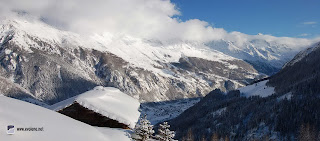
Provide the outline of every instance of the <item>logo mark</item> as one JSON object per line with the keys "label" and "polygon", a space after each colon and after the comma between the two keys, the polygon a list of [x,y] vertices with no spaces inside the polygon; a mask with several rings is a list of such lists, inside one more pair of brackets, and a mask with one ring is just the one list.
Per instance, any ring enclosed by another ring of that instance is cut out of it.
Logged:
{"label": "logo mark", "polygon": [[11,135],[15,133],[14,126],[15,125],[8,125],[7,128],[7,134],[11,134]]}

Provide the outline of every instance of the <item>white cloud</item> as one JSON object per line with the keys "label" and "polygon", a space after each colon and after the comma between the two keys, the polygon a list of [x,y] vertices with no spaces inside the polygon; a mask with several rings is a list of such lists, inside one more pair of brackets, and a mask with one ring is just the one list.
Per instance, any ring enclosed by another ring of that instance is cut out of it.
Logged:
{"label": "white cloud", "polygon": [[192,19],[187,21],[182,21],[172,17],[180,14],[173,3],[168,0],[95,0],[93,1],[83,0],[4,0],[0,1],[0,9],[6,9],[1,11],[2,15],[7,15],[7,12],[14,10],[25,11],[33,15],[44,17],[48,23],[63,29],[84,33],[95,32],[104,32],[102,31],[123,33],[144,38],[152,38],[162,40],[170,40],[174,39],[204,41],[222,38],[226,33],[225,29],[211,27],[207,22],[196,19]]}
{"label": "white cloud", "polygon": [[307,25],[312,25],[317,24],[317,22],[311,21],[307,22],[303,22],[302,24]]}
{"label": "white cloud", "polygon": [[[181,14],[170,0],[0,0],[0,17],[4,17],[11,14],[13,10],[18,11],[24,11],[30,13],[28,14],[45,18],[46,22],[54,26],[67,30],[84,34],[88,34],[92,32],[99,33],[105,32],[127,34],[136,37],[151,39],[155,39],[163,41],[192,41],[205,42],[214,40],[225,39],[233,41],[239,45],[241,45],[245,42],[255,39],[262,39],[281,42],[285,42],[291,44],[301,42],[294,38],[279,38],[268,35],[249,35],[238,32],[233,32],[229,33],[222,28],[215,28],[209,25],[207,22],[196,19],[191,19],[184,22],[174,16]],[[305,22],[308,24],[312,24],[312,22]]]}
{"label": "white cloud", "polygon": [[305,33],[299,35],[298,36],[302,37],[309,36],[309,34]]}

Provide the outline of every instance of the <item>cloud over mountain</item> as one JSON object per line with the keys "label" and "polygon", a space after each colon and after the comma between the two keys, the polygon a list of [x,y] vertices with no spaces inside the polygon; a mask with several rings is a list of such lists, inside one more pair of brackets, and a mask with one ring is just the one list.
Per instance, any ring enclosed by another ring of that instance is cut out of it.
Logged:
{"label": "cloud over mountain", "polygon": [[205,21],[202,21],[198,19],[192,19],[185,21],[179,19],[180,12],[176,6],[169,0],[95,0],[91,1],[85,0],[26,0],[22,1],[18,0],[2,0],[0,3],[0,14],[2,18],[7,16],[14,11],[25,12],[31,15],[39,16],[49,24],[59,28],[84,34],[107,32],[120,34],[124,34],[142,38],[159,40],[162,41],[189,41],[206,42],[214,40],[226,39],[234,42],[239,46],[248,41],[255,39],[262,39],[296,45],[302,44],[306,43],[311,41],[306,39],[286,38],[288,37],[280,38],[267,35],[248,35],[238,32],[233,32],[229,33],[222,28],[217,28],[213,27]]}

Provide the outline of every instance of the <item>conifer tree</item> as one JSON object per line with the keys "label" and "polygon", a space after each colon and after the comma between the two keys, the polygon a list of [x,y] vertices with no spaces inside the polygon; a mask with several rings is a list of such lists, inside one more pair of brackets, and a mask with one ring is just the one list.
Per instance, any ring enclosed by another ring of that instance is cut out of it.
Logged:
{"label": "conifer tree", "polygon": [[158,133],[157,138],[161,141],[172,141],[174,136],[174,131],[170,131],[170,126],[167,122],[163,122],[163,123],[159,125]]}
{"label": "conifer tree", "polygon": [[142,119],[141,117],[139,122],[135,127],[134,132],[132,136],[132,138],[138,141],[147,141],[151,136],[152,138],[153,132],[154,134],[153,126],[153,124],[152,126],[149,120],[148,121],[146,115],[144,115]]}

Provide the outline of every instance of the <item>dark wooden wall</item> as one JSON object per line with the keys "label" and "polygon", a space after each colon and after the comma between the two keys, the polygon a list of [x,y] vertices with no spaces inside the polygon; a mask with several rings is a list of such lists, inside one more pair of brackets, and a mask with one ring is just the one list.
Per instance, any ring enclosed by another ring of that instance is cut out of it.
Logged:
{"label": "dark wooden wall", "polygon": [[78,120],[93,126],[104,127],[119,128],[128,129],[130,128],[126,125],[115,120],[111,119],[93,111],[86,108],[76,102],[71,105],[59,111],[58,112],[65,115],[77,120]]}

